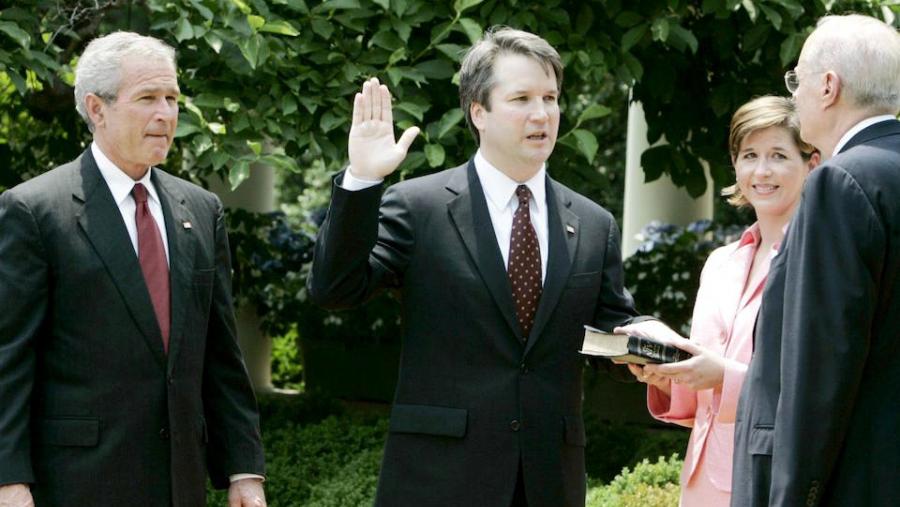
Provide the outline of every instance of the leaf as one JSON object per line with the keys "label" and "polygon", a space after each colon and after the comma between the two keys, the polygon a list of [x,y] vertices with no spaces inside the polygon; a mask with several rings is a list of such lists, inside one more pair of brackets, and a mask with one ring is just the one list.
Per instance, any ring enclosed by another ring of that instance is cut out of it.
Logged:
{"label": "leaf", "polygon": [[202,17],[208,21],[212,21],[214,19],[214,15],[212,11],[208,8],[202,4],[201,0],[191,0],[191,5],[199,12]]}
{"label": "leaf", "polygon": [[249,177],[250,169],[249,162],[246,160],[237,160],[234,165],[230,168],[228,177],[230,186],[232,191],[236,190],[238,186]]}
{"label": "leaf", "polygon": [[655,19],[651,27],[651,32],[654,40],[664,42],[668,39],[669,33],[669,22],[667,18],[662,17]]}
{"label": "leaf", "polygon": [[801,33],[793,33],[786,38],[782,43],[780,49],[779,54],[782,67],[788,67],[791,62],[798,56],[804,40],[804,35]]}
{"label": "leaf", "polygon": [[444,163],[446,154],[442,144],[427,144],[424,149],[426,158],[431,168],[439,167]]}
{"label": "leaf", "polygon": [[587,160],[592,163],[597,152],[599,145],[596,136],[590,131],[583,129],[576,129],[571,132],[576,137],[576,144],[578,149]]}
{"label": "leaf", "polygon": [[258,31],[266,22],[265,18],[257,15],[247,15],[247,21],[250,26],[254,31]]}
{"label": "leaf", "polygon": [[16,24],[12,22],[4,21],[0,21],[0,31],[4,32],[14,40],[21,46],[26,49],[29,48],[31,41],[31,36]]}
{"label": "leaf", "polygon": [[359,9],[360,5],[359,0],[329,0],[319,5],[312,9],[312,12],[317,13],[332,11],[336,10]]}
{"label": "leaf", "polygon": [[326,133],[347,122],[347,117],[343,115],[338,116],[331,111],[325,112],[320,120],[319,125],[323,133]]}
{"label": "leaf", "polygon": [[454,9],[457,14],[459,14],[470,8],[480,4],[485,0],[456,0],[454,3]]}
{"label": "leaf", "polygon": [[220,53],[223,43],[223,39],[213,32],[208,32],[204,37],[204,39],[207,43],[213,50],[216,54]]}
{"label": "leaf", "polygon": [[670,26],[670,36],[679,40],[686,44],[690,49],[693,54],[696,54],[698,49],[698,41],[694,34],[681,26],[676,24]]}
{"label": "leaf", "polygon": [[741,3],[744,8],[747,12],[752,22],[756,21],[758,14],[758,12],[754,3],[752,0],[742,0]]}
{"label": "leaf", "polygon": [[644,16],[632,11],[622,11],[615,19],[615,24],[623,28],[632,27],[637,24],[644,20]]}
{"label": "leaf", "polygon": [[[771,0],[772,2],[782,6],[788,12],[789,16],[793,19],[797,19],[805,12],[805,8],[803,7],[802,3],[796,0]],[[887,2],[881,2],[884,3],[889,3]]]}
{"label": "leaf", "polygon": [[437,138],[439,139],[443,138],[446,134],[464,118],[464,112],[459,108],[454,108],[447,111],[441,118],[438,123],[437,134]]}
{"label": "leaf", "polygon": [[426,78],[439,80],[451,78],[454,75],[455,71],[454,67],[448,61],[441,59],[436,59],[423,62],[415,66]]}
{"label": "leaf", "polygon": [[324,19],[316,17],[312,17],[310,21],[312,28],[314,33],[327,40],[331,38],[334,30],[334,26],[328,21]]}
{"label": "leaf", "polygon": [[194,38],[193,28],[187,18],[181,18],[178,22],[174,33],[176,40],[180,42]]}
{"label": "leaf", "polygon": [[577,121],[577,124],[581,124],[582,122],[606,116],[611,113],[611,109],[605,106],[598,104],[592,104],[581,113]]}
{"label": "leaf", "polygon": [[461,18],[459,22],[464,32],[469,39],[470,43],[474,44],[476,42],[483,36],[483,30],[480,24],[476,21],[470,18]]}
{"label": "leaf", "polygon": [[373,2],[381,7],[386,11],[389,10],[390,4],[390,0],[373,0]]}
{"label": "leaf", "polygon": [[423,120],[423,115],[427,108],[423,106],[409,102],[402,102],[394,106],[394,107],[409,114],[415,118],[420,122]]}
{"label": "leaf", "polygon": [[266,22],[259,30],[259,31],[294,37],[300,35],[300,32],[289,23],[287,21],[279,20],[280,21]]}
{"label": "leaf", "polygon": [[624,53],[622,57],[625,65],[627,69],[630,74],[635,80],[640,81],[643,75],[643,68],[640,62],[633,56],[629,53]]}
{"label": "leaf", "polygon": [[175,134],[175,138],[183,138],[202,131],[202,128],[192,120],[188,120],[189,115],[180,115]]}
{"label": "leaf", "polygon": [[388,60],[388,65],[393,66],[402,61],[407,59],[407,54],[406,45],[395,50],[390,56]]}
{"label": "leaf", "polygon": [[622,51],[628,51],[638,43],[644,36],[647,30],[648,24],[644,23],[630,29],[623,35],[621,45]]}
{"label": "leaf", "polygon": [[242,40],[238,44],[241,53],[252,69],[256,68],[258,61],[261,43],[261,37],[257,34],[255,34]]}
{"label": "leaf", "polygon": [[467,49],[466,47],[460,45],[454,44],[440,44],[434,47],[449,58],[455,62],[459,62]]}
{"label": "leaf", "polygon": [[641,158],[641,166],[644,172],[645,177],[644,182],[647,183],[657,180],[664,174],[670,172],[669,168],[670,164],[674,157],[672,145],[665,144],[649,148],[642,153]]}
{"label": "leaf", "polygon": [[780,31],[782,24],[782,17],[776,10],[769,7],[763,4],[759,5],[760,10],[764,13],[766,17],[776,29]]}
{"label": "leaf", "polygon": [[297,100],[289,93],[287,93],[282,96],[281,105],[282,114],[289,115],[297,111],[298,107]]}
{"label": "leaf", "polygon": [[211,122],[207,124],[210,131],[217,135],[223,135],[227,133],[227,129],[225,125],[221,123],[217,122]]}
{"label": "leaf", "polygon": [[258,141],[254,141],[248,140],[246,142],[247,145],[256,156],[260,156],[261,152],[262,152],[262,143]]}

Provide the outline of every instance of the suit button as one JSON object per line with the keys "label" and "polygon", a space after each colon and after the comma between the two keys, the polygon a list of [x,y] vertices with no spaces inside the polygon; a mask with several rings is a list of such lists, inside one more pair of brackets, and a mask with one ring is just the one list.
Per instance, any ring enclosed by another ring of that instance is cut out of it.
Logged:
{"label": "suit button", "polygon": [[524,362],[520,364],[520,370],[522,374],[527,374],[529,371],[525,363]]}
{"label": "suit button", "polygon": [[168,440],[169,438],[169,432],[167,428],[163,428],[159,430],[159,435],[162,440]]}
{"label": "suit button", "polygon": [[520,422],[517,420],[512,420],[510,423],[510,429],[515,432],[519,431],[519,430],[521,426]]}
{"label": "suit button", "polygon": [[167,381],[169,385],[173,385],[174,383],[174,376],[172,375],[170,375],[167,377]]}

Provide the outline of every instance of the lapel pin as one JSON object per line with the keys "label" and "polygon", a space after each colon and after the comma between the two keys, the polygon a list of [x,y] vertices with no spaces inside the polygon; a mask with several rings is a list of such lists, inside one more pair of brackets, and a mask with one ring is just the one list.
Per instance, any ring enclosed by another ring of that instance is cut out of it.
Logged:
{"label": "lapel pin", "polygon": [[572,226],[567,224],[566,226],[566,230],[569,234],[573,234],[574,235],[576,231],[574,230],[576,229]]}
{"label": "lapel pin", "polygon": [[183,228],[186,229],[192,229],[192,225],[190,221],[183,221],[182,224]]}

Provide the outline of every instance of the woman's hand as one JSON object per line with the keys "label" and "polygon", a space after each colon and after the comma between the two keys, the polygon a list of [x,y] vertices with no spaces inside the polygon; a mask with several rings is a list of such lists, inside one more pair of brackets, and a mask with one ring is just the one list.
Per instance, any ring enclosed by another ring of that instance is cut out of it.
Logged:
{"label": "woman's hand", "polygon": [[639,381],[655,387],[669,396],[671,392],[671,383],[668,377],[647,371],[643,365],[627,364],[629,370],[637,379]]}
{"label": "woman's hand", "polygon": [[721,386],[723,382],[725,369],[725,359],[720,355],[698,344],[686,339],[682,339],[672,344],[692,354],[692,358],[674,363],[647,365],[643,369],[645,373],[663,377],[669,379],[673,382],[681,384],[695,391],[717,388]]}

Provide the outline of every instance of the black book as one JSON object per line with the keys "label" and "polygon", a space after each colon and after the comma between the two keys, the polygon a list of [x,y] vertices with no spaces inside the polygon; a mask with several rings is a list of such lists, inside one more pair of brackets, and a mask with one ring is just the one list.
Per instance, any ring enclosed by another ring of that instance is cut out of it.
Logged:
{"label": "black book", "polygon": [[585,334],[581,353],[588,355],[604,357],[613,360],[629,363],[640,364],[657,363],[668,363],[681,361],[691,358],[691,354],[674,346],[665,344],[654,339],[627,335],[610,333],[585,325]]}

